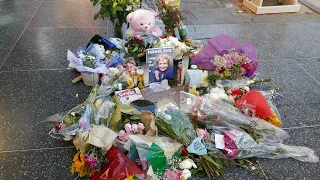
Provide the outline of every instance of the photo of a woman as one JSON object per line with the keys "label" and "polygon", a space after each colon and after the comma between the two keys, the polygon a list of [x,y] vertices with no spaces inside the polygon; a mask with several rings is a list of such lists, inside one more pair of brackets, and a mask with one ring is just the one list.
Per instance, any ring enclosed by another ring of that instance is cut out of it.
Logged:
{"label": "photo of a woman", "polygon": [[173,79],[174,77],[174,73],[172,65],[172,57],[166,54],[161,54],[156,57],[155,64],[156,67],[153,72],[154,73],[154,77],[153,82],[160,82],[165,79]]}

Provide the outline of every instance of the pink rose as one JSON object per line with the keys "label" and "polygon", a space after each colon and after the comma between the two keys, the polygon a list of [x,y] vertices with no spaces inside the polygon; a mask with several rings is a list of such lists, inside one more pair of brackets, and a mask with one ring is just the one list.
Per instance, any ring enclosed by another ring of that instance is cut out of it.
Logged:
{"label": "pink rose", "polygon": [[127,141],[126,132],[124,130],[120,130],[118,136],[118,137],[121,141],[126,142]]}
{"label": "pink rose", "polygon": [[137,133],[138,132],[138,128],[137,124],[132,124],[132,131],[133,133]]}
{"label": "pink rose", "polygon": [[143,124],[142,123],[138,123],[138,129],[140,134],[142,134],[142,133],[145,128]]}
{"label": "pink rose", "polygon": [[85,118],[81,118],[79,121],[80,126],[83,128],[85,128],[86,127],[88,122],[87,121]]}
{"label": "pink rose", "polygon": [[84,157],[85,161],[88,165],[92,165],[95,164],[95,160],[90,156],[86,155]]}
{"label": "pink rose", "polygon": [[197,129],[197,133],[198,137],[202,138],[204,141],[208,141],[209,139],[209,135],[206,129]]}
{"label": "pink rose", "polygon": [[61,124],[60,126],[60,130],[63,130],[64,129],[66,125],[65,124]]}
{"label": "pink rose", "polygon": [[126,124],[125,124],[124,128],[125,126],[125,130],[127,133],[131,133],[132,131],[132,125],[128,123]]}

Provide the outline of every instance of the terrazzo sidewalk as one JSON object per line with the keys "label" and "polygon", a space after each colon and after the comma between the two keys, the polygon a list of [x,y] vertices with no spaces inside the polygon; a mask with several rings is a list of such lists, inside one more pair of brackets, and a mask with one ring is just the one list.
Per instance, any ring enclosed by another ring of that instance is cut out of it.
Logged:
{"label": "terrazzo sidewalk", "polygon": [[[96,10],[88,0],[0,0],[0,180],[19,179],[23,180],[36,179],[54,180],[75,179],[71,176],[68,166],[72,160],[75,151],[73,146],[51,138],[48,134],[54,123],[45,121],[47,117],[59,112],[67,111],[85,100],[91,90],[82,83],[72,84],[71,80],[76,77],[67,67],[66,53],[67,49],[74,50],[80,45],[85,46],[94,34],[99,34],[106,37],[111,37],[113,32],[109,23],[100,21],[94,21],[93,16]],[[282,116],[283,124],[291,136],[285,143],[298,146],[306,146],[312,149],[320,156],[320,146],[318,138],[320,137],[320,45],[320,15],[298,16],[291,14],[281,16],[277,15],[264,16],[246,15],[234,15],[223,7],[219,1],[209,0],[186,0],[182,7],[193,8],[194,13],[200,17],[195,23],[196,32],[190,27],[189,32],[191,37],[195,39],[204,39],[213,37],[221,33],[229,34],[242,44],[251,39],[260,61],[259,70],[260,78],[273,78],[272,82],[259,86],[266,89],[270,87],[283,89],[282,95],[275,102]],[[318,171],[320,167],[319,163],[305,163],[290,159],[272,160],[260,159],[261,166],[271,172],[286,180],[315,180],[320,179]],[[227,168],[225,174],[227,180],[258,180],[263,178],[240,168]]]}

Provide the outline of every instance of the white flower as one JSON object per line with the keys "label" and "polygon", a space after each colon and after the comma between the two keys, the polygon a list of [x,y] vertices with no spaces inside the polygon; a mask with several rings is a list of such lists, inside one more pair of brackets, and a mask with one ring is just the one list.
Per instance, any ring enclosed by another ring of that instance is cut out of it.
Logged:
{"label": "white flower", "polygon": [[186,159],[179,164],[179,168],[183,170],[186,169],[191,169],[193,166],[193,168],[197,168],[197,165],[192,161],[194,160],[192,160],[188,158],[189,159]]}
{"label": "white flower", "polygon": [[124,10],[127,11],[131,11],[132,10],[132,6],[126,6],[128,7]]}
{"label": "white flower", "polygon": [[191,176],[191,172],[187,169],[183,170],[183,171],[180,177],[181,179],[182,180],[186,180],[190,178]]}

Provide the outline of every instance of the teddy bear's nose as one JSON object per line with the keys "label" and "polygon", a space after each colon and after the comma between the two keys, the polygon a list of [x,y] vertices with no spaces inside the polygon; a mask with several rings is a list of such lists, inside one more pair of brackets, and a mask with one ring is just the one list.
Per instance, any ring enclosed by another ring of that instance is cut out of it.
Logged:
{"label": "teddy bear's nose", "polygon": [[149,28],[147,27],[149,26],[145,26],[145,29]]}

